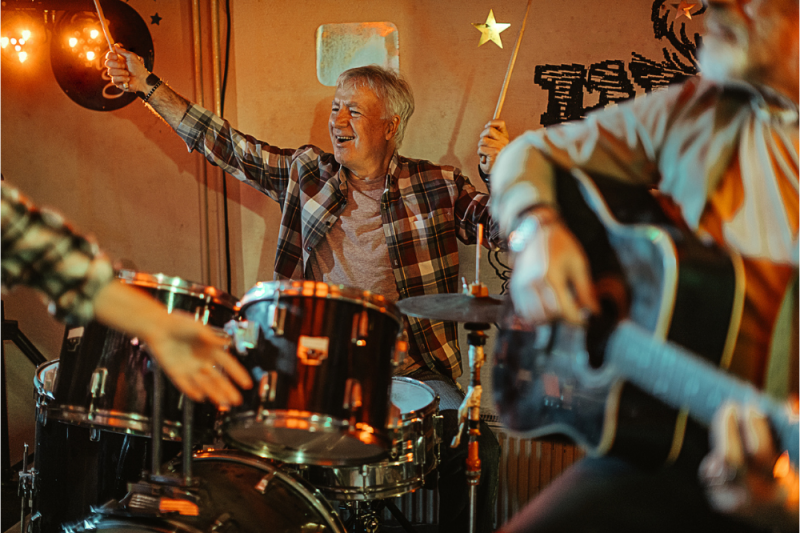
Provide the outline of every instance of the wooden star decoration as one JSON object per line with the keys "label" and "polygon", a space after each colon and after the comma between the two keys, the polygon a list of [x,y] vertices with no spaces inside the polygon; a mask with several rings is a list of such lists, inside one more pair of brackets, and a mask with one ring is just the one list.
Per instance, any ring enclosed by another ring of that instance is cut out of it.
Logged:
{"label": "wooden star decoration", "polygon": [[151,26],[152,24],[156,25],[160,25],[160,22],[162,19],[156,11],[156,14],[150,17],[151,19]]}
{"label": "wooden star decoration", "polygon": [[507,23],[497,23],[492,10],[490,8],[490,12],[485,22],[486,23],[472,23],[473,26],[479,30],[482,34],[478,46],[481,46],[490,40],[492,41],[501,48],[504,48],[499,34],[511,25]]}
{"label": "wooden star decoration", "polygon": [[677,11],[677,13],[674,20],[676,20],[682,16],[686,16],[690,20],[692,19],[692,15],[691,10],[698,4],[689,3],[683,0],[679,4],[673,3],[672,5]]}

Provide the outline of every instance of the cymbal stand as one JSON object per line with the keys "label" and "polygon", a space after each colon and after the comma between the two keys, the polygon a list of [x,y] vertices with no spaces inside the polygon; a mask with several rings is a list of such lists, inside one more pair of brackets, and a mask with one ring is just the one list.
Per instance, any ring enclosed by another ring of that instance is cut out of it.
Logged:
{"label": "cymbal stand", "polygon": [[[488,323],[466,322],[464,328],[469,331],[467,336],[469,347],[470,382],[466,395],[458,411],[459,423],[459,429],[451,444],[454,449],[460,444],[461,436],[468,421],[468,453],[466,461],[466,475],[469,486],[469,500],[470,510],[469,533],[474,533],[477,525],[477,490],[480,482],[481,466],[479,455],[480,419],[480,410],[482,391],[480,372],[485,360],[484,347],[486,343],[486,331],[492,326]],[[479,223],[477,234],[476,267],[476,281],[468,286],[464,283],[464,292],[476,298],[488,297],[488,288],[480,282],[480,249],[482,244],[483,230],[483,225]]]}

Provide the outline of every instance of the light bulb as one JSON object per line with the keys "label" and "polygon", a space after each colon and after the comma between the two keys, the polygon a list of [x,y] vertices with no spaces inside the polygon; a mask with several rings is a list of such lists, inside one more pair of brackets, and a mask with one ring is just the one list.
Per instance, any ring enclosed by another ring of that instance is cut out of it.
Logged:
{"label": "light bulb", "polygon": [[20,62],[23,63],[26,61],[28,55],[27,53],[23,51],[24,52],[20,52],[18,57]]}
{"label": "light bulb", "polygon": [[16,45],[15,48],[16,51],[20,52],[21,50],[22,49],[20,45]]}
{"label": "light bulb", "polygon": [[78,41],[77,38],[73,37],[72,37],[70,38],[69,39],[69,46],[73,48],[76,46],[77,46]]}
{"label": "light bulb", "polygon": [[86,54],[87,60],[91,61],[95,59],[95,52],[92,51],[88,51]]}
{"label": "light bulb", "polygon": [[90,32],[90,36],[92,39],[96,39],[97,38],[99,34],[98,30],[94,29],[93,28]]}
{"label": "light bulb", "polygon": [[1,38],[0,39],[0,45],[2,48],[6,48],[8,46],[9,42],[9,41],[8,37],[3,37]]}
{"label": "light bulb", "polygon": [[23,30],[22,33],[22,38],[25,40],[29,40],[31,36],[31,32],[28,30]]}

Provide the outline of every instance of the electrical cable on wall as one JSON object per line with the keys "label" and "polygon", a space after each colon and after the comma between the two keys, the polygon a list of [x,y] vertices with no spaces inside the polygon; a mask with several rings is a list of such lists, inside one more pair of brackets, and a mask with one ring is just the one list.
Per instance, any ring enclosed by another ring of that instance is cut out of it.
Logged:
{"label": "electrical cable on wall", "polygon": [[[223,171],[222,178],[222,185],[224,217],[225,241],[227,293],[233,294],[232,289],[231,262],[230,237],[227,188],[227,176]],[[221,88],[221,115],[224,116],[226,90],[228,75],[230,44],[231,25],[230,10],[230,0],[226,0],[225,4],[226,18],[226,34],[225,57],[222,87]]]}

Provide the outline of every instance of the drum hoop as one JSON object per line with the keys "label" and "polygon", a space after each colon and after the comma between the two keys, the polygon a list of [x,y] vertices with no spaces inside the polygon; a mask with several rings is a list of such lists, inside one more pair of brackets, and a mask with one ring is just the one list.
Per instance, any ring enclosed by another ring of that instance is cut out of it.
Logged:
{"label": "drum hoop", "polygon": [[[303,451],[288,449],[279,451],[263,445],[253,445],[240,439],[230,436],[231,428],[242,424],[246,425],[255,419],[260,424],[268,428],[290,429],[294,428],[285,421],[288,420],[304,419],[314,428],[313,432],[339,434],[345,433],[349,434],[360,433],[358,430],[346,431],[350,425],[333,417],[310,412],[296,412],[289,414],[287,410],[277,409],[273,410],[263,410],[261,420],[256,412],[252,410],[225,416],[222,424],[223,438],[227,443],[239,449],[262,458],[279,460],[287,463],[312,464],[317,460]],[[362,464],[385,456],[385,451],[370,457],[363,457],[348,459],[337,459],[333,460],[327,457],[324,460],[326,464],[337,466],[353,466]],[[375,442],[388,445],[388,438],[380,431],[373,434]]]}
{"label": "drum hoop", "polygon": [[157,289],[172,293],[191,296],[225,306],[232,310],[236,304],[236,298],[231,295],[212,286],[201,285],[181,278],[168,276],[162,273],[151,274],[127,270],[121,270],[118,274],[119,279],[124,283],[144,288]]}
{"label": "drum hoop", "polygon": [[429,392],[433,398],[431,402],[419,409],[410,411],[406,413],[401,413],[400,419],[405,422],[412,420],[421,416],[426,417],[431,413],[435,414],[438,410],[440,399],[432,387],[423,382],[410,377],[400,376],[393,376],[391,381],[395,381],[407,383],[419,386]]}
{"label": "drum hoop", "polygon": [[325,498],[322,492],[305,480],[286,471],[282,468],[256,459],[251,455],[242,452],[231,450],[211,450],[196,453],[192,456],[195,461],[209,461],[215,459],[220,461],[237,463],[251,466],[263,471],[271,473],[297,490],[322,516],[326,518],[333,531],[345,532],[344,525],[333,507]]}
{"label": "drum hoop", "polygon": [[337,300],[358,304],[370,309],[376,310],[392,317],[402,326],[403,322],[402,316],[395,304],[379,294],[342,285],[335,285],[322,282],[304,281],[280,280],[268,282],[259,282],[245,294],[237,304],[237,311],[258,302],[274,299],[276,292],[279,297],[283,295],[294,297],[314,297]]}
{"label": "drum hoop", "polygon": [[318,490],[328,499],[338,501],[371,501],[381,499],[386,499],[404,495],[409,493],[424,486],[424,476],[420,476],[399,482],[396,482],[390,487],[376,489],[369,487],[362,488],[340,487],[326,487]]}
{"label": "drum hoop", "polygon": [[[113,410],[101,409],[90,411],[83,407],[71,405],[57,405],[48,408],[48,417],[68,423],[81,426],[105,430],[116,433],[121,433],[142,436],[151,436],[151,418],[145,416]],[[164,420],[163,433],[163,439],[181,441],[182,432],[181,423],[168,420]]]}

